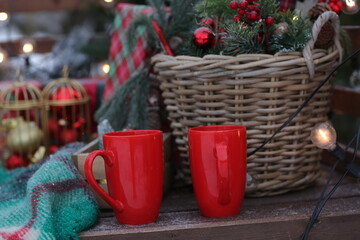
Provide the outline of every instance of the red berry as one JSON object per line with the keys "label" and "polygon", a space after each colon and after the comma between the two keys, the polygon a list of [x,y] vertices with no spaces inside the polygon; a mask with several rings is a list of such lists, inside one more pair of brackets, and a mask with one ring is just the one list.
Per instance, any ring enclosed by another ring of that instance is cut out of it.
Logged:
{"label": "red berry", "polygon": [[329,0],[329,3],[336,3],[338,1],[336,0]]}
{"label": "red berry", "polygon": [[266,25],[272,25],[274,22],[275,21],[273,17],[267,17],[265,20]]}
{"label": "red berry", "polygon": [[259,13],[260,11],[258,6],[256,5],[249,5],[248,8],[250,11],[255,11]]}
{"label": "red berry", "polygon": [[202,18],[200,22],[202,26],[208,27],[215,28],[215,23],[213,19],[209,18]]}
{"label": "red berry", "polygon": [[258,17],[258,13],[256,11],[252,11],[250,13],[249,11],[246,15],[246,18],[251,21],[255,21]]}
{"label": "red berry", "polygon": [[343,3],[340,1],[339,0],[336,4],[341,10],[343,7]]}
{"label": "red berry", "polygon": [[237,9],[238,7],[238,2],[236,1],[231,1],[229,5],[231,9]]}
{"label": "red berry", "polygon": [[238,12],[239,15],[243,15],[247,12],[245,10],[241,9],[239,9]]}
{"label": "red berry", "polygon": [[340,9],[338,5],[334,4],[331,8],[334,12],[339,13],[341,9]]}
{"label": "red berry", "polygon": [[326,0],[318,0],[319,3],[326,2]]}
{"label": "red berry", "polygon": [[239,15],[235,15],[233,18],[233,21],[237,23],[241,21],[242,20],[240,16]]}
{"label": "red berry", "polygon": [[247,0],[243,0],[239,3],[239,7],[242,9],[246,9],[248,5],[248,1]]}
{"label": "red berry", "polygon": [[264,40],[263,36],[259,36],[258,35],[257,40],[259,43],[263,42],[263,38]]}

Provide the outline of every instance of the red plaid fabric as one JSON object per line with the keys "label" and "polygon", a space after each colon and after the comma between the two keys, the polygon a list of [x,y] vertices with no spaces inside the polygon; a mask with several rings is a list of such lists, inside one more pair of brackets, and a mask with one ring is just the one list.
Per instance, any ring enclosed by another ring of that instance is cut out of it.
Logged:
{"label": "red plaid fabric", "polygon": [[112,96],[115,89],[119,86],[123,85],[130,77],[132,73],[137,71],[144,67],[144,62],[150,57],[147,53],[147,48],[145,39],[146,33],[141,31],[144,29],[138,29],[137,39],[131,39],[131,41],[136,41],[136,47],[130,51],[128,40],[129,28],[136,17],[142,15],[149,15],[153,12],[151,8],[147,6],[121,3],[117,7],[117,12],[114,23],[114,30],[112,36],[109,56],[110,66],[111,66],[110,77],[107,82],[104,89],[103,99],[106,101]]}

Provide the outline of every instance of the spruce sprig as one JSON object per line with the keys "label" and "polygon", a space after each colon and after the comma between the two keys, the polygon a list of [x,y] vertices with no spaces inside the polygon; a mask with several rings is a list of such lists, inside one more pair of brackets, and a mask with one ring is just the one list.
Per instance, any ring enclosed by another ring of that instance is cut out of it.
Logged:
{"label": "spruce sprig", "polygon": [[218,19],[225,18],[232,18],[234,15],[234,10],[232,10],[229,6],[229,2],[230,4],[231,0],[203,0],[197,7],[197,15],[200,17],[207,17],[220,18]]}
{"label": "spruce sprig", "polygon": [[289,52],[302,51],[312,36],[311,34],[312,26],[310,20],[301,16],[301,14],[298,15],[296,12],[286,11],[282,16],[282,22],[286,22],[288,25],[288,31],[284,33],[280,34],[273,34],[273,35],[270,41],[270,48],[269,48],[272,53],[281,52]]}
{"label": "spruce sprig", "polygon": [[114,130],[118,131],[130,126],[131,128],[138,129],[146,129],[149,127],[147,106],[149,87],[149,83],[147,75],[148,71],[146,69],[141,72],[134,72],[129,80],[121,87],[116,90],[112,98],[107,103],[102,105],[97,111],[95,115],[95,120],[99,123],[106,119],[107,119]]}
{"label": "spruce sprig", "polygon": [[225,40],[225,47],[223,51],[224,55],[231,55],[233,56],[241,54],[250,53],[263,53],[263,43],[258,41],[258,33],[261,27],[261,23],[257,21],[253,26],[249,27],[242,23],[231,23],[226,25],[226,29],[227,33]]}

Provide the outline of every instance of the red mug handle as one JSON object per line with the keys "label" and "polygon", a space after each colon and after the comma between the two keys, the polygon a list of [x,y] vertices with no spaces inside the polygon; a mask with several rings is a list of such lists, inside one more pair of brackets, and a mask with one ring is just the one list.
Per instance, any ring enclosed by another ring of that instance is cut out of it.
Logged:
{"label": "red mug handle", "polygon": [[219,192],[219,196],[218,201],[221,205],[225,205],[229,203],[231,199],[230,194],[230,188],[228,158],[228,146],[225,144],[221,143],[217,143],[214,150],[217,163],[216,162],[217,168],[218,180]]}
{"label": "red mug handle", "polygon": [[101,156],[104,160],[105,164],[111,167],[113,165],[114,161],[114,156],[112,152],[110,151],[103,150],[100,150],[90,153],[86,159],[84,166],[85,177],[90,185],[115,211],[122,212],[124,208],[124,206],[122,202],[114,199],[102,189],[96,181],[94,176],[93,173],[92,169],[94,161],[97,156]]}

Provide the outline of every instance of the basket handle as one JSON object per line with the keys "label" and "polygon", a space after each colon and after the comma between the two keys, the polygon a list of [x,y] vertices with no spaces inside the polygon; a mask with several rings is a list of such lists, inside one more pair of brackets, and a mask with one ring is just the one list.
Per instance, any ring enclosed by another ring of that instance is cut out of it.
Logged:
{"label": "basket handle", "polygon": [[342,49],[339,38],[340,26],[340,21],[338,16],[335,12],[331,11],[327,11],[327,12],[322,13],[317,19],[314,24],[312,30],[312,39],[309,40],[303,51],[303,55],[309,71],[310,77],[312,80],[315,74],[315,69],[313,59],[312,50],[314,49],[315,43],[324,24],[331,20],[332,25],[335,31],[334,42],[336,47],[339,52],[339,60],[341,63],[342,57]]}
{"label": "basket handle", "polygon": [[230,192],[229,166],[228,151],[228,146],[225,144],[220,143],[215,145],[214,153],[216,158],[216,162],[218,179],[219,195],[218,202],[222,205],[226,205],[231,201]]}

